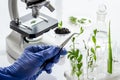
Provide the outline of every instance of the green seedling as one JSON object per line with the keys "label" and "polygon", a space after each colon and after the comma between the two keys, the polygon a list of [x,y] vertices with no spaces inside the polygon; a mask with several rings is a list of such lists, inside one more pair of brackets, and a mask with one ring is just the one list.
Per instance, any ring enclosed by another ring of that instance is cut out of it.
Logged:
{"label": "green seedling", "polygon": [[63,23],[61,20],[58,24],[58,28],[61,29],[62,29]]}
{"label": "green seedling", "polygon": [[97,48],[100,48],[100,46],[96,44],[97,40],[96,42],[96,36],[97,32],[100,32],[96,30],[98,29],[96,29],[92,32],[94,33],[92,37],[92,41],[94,45],[94,47],[91,47],[91,52],[93,53],[93,57],[96,62],[97,57],[96,54]]}
{"label": "green seedling", "polygon": [[91,47],[91,52],[93,53],[93,57],[96,62],[97,57],[96,54],[97,49],[101,47],[95,43],[97,42],[96,35],[99,31],[98,32],[96,28],[93,32],[94,33],[92,37],[92,41],[94,45],[95,46]]}

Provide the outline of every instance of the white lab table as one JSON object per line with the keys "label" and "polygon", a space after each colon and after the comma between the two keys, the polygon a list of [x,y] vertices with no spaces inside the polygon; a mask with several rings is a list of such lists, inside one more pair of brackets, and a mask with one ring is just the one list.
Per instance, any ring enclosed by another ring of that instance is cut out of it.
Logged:
{"label": "white lab table", "polygon": [[[96,22],[96,13],[98,4],[104,2],[107,6],[108,13],[106,18],[111,20],[111,24],[112,40],[116,42],[116,45],[113,45],[118,47],[118,51],[120,47],[120,35],[119,37],[120,31],[120,27],[119,21],[120,17],[119,13],[120,14],[119,8],[120,6],[120,2],[119,0],[115,1],[111,0],[99,0],[101,1],[95,0],[59,0],[55,2],[52,0],[51,1],[51,2],[57,4],[56,8],[58,9],[53,14],[46,10],[42,9],[46,14],[50,14],[51,16],[55,17],[54,14],[60,20],[62,19],[64,23],[63,23],[65,27],[74,27],[73,31],[75,31],[75,26],[70,25],[68,22],[69,15],[70,16],[83,17],[91,19],[92,23],[95,24]],[[10,27],[9,29],[9,25],[10,19],[8,9],[8,0],[5,0],[0,2],[0,25],[1,23],[0,30],[0,46],[1,44],[0,51],[0,67],[3,67],[11,65],[11,62],[13,62],[7,55],[6,50],[6,46],[5,39],[7,36],[11,31]],[[64,71],[69,70],[70,67],[69,62],[65,57],[65,63],[63,64],[59,63],[59,64],[54,65],[52,74],[49,75],[45,74],[45,73],[40,76],[39,77],[37,80],[65,80],[64,73]],[[102,80],[120,80],[120,74],[118,73],[119,74],[114,74],[114,75],[109,77],[109,76],[105,79],[105,78],[101,76]],[[27,11],[23,11],[23,4],[19,6],[21,7],[20,8],[19,11],[22,11],[21,14],[22,15]],[[60,4],[61,2],[59,1],[63,1],[62,4],[63,3],[62,5]],[[70,43],[67,43],[69,44],[65,47],[68,47]],[[91,29],[91,27],[87,30]],[[64,59],[63,61],[60,62],[64,62]],[[47,77],[44,76],[48,75],[47,76]],[[92,26],[94,26],[93,24]],[[119,69],[119,66],[118,67]]]}

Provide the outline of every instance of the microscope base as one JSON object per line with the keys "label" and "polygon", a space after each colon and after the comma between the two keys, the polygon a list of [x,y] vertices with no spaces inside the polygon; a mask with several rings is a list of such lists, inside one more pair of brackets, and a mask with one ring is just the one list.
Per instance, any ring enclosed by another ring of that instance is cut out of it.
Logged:
{"label": "microscope base", "polygon": [[42,34],[44,35],[38,36],[41,37],[37,39],[39,40],[35,40],[28,43],[25,41],[21,35],[22,34],[17,33],[16,31],[12,31],[11,34],[10,33],[6,39],[6,51],[10,57],[12,57],[14,60],[18,58],[23,52],[26,47],[32,45],[50,45],[59,46],[72,34],[62,35],[56,34],[55,35],[54,30],[50,30],[49,32]]}
{"label": "microscope base", "polygon": [[20,34],[14,31],[13,30],[9,36],[8,34],[8,37],[6,39],[6,51],[10,57],[14,59],[15,60],[21,55],[26,47],[30,45],[34,45],[37,44],[37,45],[41,44],[41,45],[46,43],[42,43],[42,41],[41,40],[34,42],[30,42],[28,43],[25,41],[24,40]]}
{"label": "microscope base", "polygon": [[13,30],[9,36],[8,34],[8,37],[6,39],[6,51],[10,57],[14,59],[15,60],[20,56],[23,50],[20,46],[21,44],[20,45],[21,41],[21,35],[18,33],[14,31]]}

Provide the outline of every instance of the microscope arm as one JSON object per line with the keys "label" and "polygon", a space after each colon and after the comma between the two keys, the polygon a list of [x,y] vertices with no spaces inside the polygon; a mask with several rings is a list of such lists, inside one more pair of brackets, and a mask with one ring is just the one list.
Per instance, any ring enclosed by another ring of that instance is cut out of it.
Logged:
{"label": "microscope arm", "polygon": [[8,0],[8,5],[10,16],[11,20],[15,20],[15,19],[19,18],[18,10],[17,1],[18,0]]}

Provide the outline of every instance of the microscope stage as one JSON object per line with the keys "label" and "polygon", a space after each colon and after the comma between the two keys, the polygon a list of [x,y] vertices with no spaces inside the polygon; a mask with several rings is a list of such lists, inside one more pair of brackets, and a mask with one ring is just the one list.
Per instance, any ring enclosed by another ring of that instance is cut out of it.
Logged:
{"label": "microscope stage", "polygon": [[35,38],[50,30],[51,29],[52,29],[58,26],[58,21],[55,19],[46,15],[41,13],[39,17],[37,18],[33,18],[31,13],[29,14],[24,16],[20,18],[20,22],[22,22],[18,25],[14,22],[16,21],[11,21],[10,26],[10,28],[16,31],[25,37],[31,38]]}

